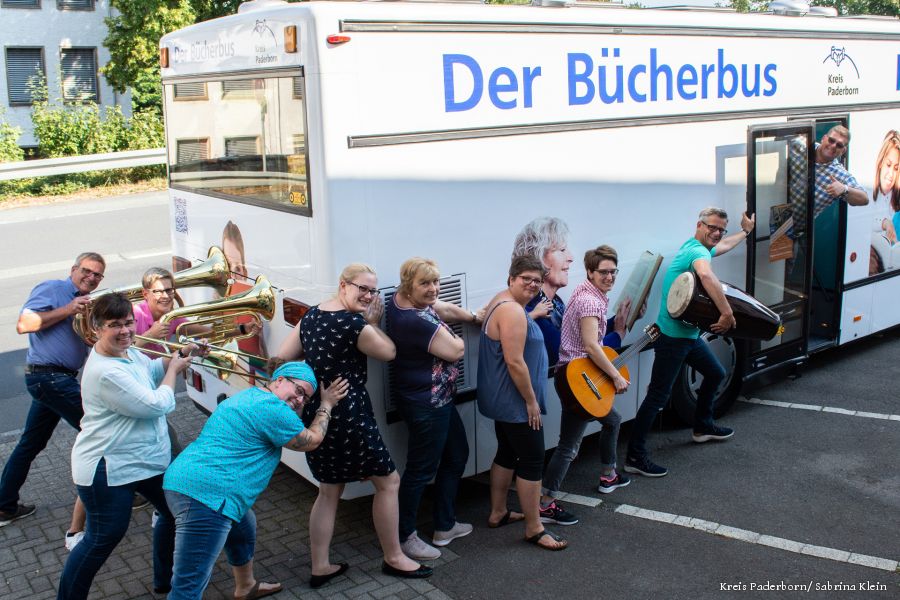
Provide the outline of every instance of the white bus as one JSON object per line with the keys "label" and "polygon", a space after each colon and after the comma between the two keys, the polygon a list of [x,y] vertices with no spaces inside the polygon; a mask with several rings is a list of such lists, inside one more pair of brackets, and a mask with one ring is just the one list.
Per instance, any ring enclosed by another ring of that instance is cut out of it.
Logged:
{"label": "white bus", "polygon": [[[243,4],[238,14],[185,28],[160,40],[175,268],[202,261],[211,245],[224,245],[234,271],[248,282],[263,274],[279,289],[275,318],[265,324],[259,351],[277,349],[307,308],[334,294],[342,266],[360,260],[374,265],[387,294],[399,281],[399,265],[412,255],[435,258],[445,275],[441,296],[474,310],[504,286],[514,237],[532,219],[549,215],[567,222],[575,261],[563,299],[581,278],[580,254],[604,242],[618,249],[623,282],[645,249],[670,259],[692,233],[699,210],[710,204],[725,207],[735,228],[743,211],[757,214],[757,227],[748,242],[713,264],[720,278],[748,291],[781,316],[785,330],[771,341],[746,343],[707,335],[729,373],[717,402],[720,412],[731,404],[746,380],[900,323],[900,247],[885,229],[897,211],[897,155],[882,150],[900,128],[900,24],[897,20],[797,17],[706,11],[622,10],[606,6],[554,8],[455,4],[256,1]],[[834,124],[845,124],[852,133],[847,165],[870,196],[869,205],[854,208],[838,201],[812,222],[814,144]],[[462,327],[467,342],[457,404],[468,430],[471,453],[467,474],[488,470],[494,452],[492,424],[478,415],[474,400],[478,331]],[[383,434],[398,465],[405,461],[406,430],[391,402],[389,365],[371,361],[368,387]],[[190,396],[207,411],[247,382],[236,376],[226,382],[200,368],[191,378]],[[629,364],[633,385],[615,403],[625,420],[633,417],[647,387],[654,353],[644,350]],[[681,414],[690,414],[698,377],[687,369],[676,385],[672,403]],[[629,344],[654,319],[661,301],[658,280],[650,293],[647,312],[624,341]],[[548,448],[558,438],[558,402],[548,379],[550,415],[545,422]],[[285,450],[284,462],[310,479],[304,458]],[[368,492],[367,483],[348,487],[348,497]],[[786,239],[782,223],[791,215],[798,217]],[[203,301],[203,291],[187,292],[189,302]]]}

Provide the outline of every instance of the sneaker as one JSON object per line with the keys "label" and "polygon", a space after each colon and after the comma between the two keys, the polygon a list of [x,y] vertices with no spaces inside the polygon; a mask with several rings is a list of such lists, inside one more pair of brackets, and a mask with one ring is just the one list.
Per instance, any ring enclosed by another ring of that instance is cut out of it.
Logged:
{"label": "sneaker", "polygon": [[540,521],[543,523],[553,523],[561,525],[575,525],[579,520],[576,516],[562,508],[557,501],[553,501],[549,506],[540,508]]}
{"label": "sneaker", "polygon": [[446,531],[435,531],[433,537],[432,541],[435,546],[447,546],[452,540],[469,535],[473,531],[473,527],[471,524],[456,522],[450,530]]}
{"label": "sneaker", "polygon": [[734,430],[730,428],[713,425],[703,427],[700,429],[695,429],[692,434],[692,438],[695,443],[704,443],[708,441],[719,441],[727,439],[734,435]]}
{"label": "sneaker", "polygon": [[85,531],[80,531],[72,533],[68,532],[65,535],[65,544],[66,550],[70,552],[78,545],[85,535]]}
{"label": "sneaker", "polygon": [[648,477],[662,477],[668,474],[667,469],[650,461],[647,457],[635,458],[628,457],[625,462],[624,471],[628,473],[639,474]]}
{"label": "sneaker", "polygon": [[406,556],[414,560],[435,560],[441,556],[441,551],[428,544],[419,538],[416,532],[413,532],[405,541],[401,542],[401,549]]}
{"label": "sneaker", "polygon": [[132,506],[132,510],[134,511],[145,508],[150,505],[150,501],[138,494],[135,494],[133,499]]}
{"label": "sneaker", "polygon": [[612,493],[615,489],[629,485],[631,481],[629,477],[614,470],[612,476],[601,476],[598,488],[598,492],[605,494]]}
{"label": "sneaker", "polygon": [[5,526],[19,519],[32,515],[36,509],[36,505],[26,505],[19,503],[17,506],[15,511],[10,512],[4,511],[0,511],[0,527]]}
{"label": "sneaker", "polygon": [[160,513],[157,512],[159,511],[153,510],[151,516],[151,528],[155,528],[156,524],[160,517]]}

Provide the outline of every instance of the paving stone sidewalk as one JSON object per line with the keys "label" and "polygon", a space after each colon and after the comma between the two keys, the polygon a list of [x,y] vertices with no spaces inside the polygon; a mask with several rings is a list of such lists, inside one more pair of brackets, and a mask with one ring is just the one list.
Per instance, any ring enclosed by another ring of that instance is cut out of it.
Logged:
{"label": "paving stone sidewalk", "polygon": [[[312,590],[307,583],[310,575],[308,516],[316,495],[316,488],[285,467],[279,466],[268,488],[259,498],[254,507],[258,520],[258,535],[255,558],[255,571],[260,580],[281,582],[286,589],[274,597],[280,600],[318,598],[409,600],[415,598],[442,600],[449,597],[426,580],[403,580],[383,575],[380,570],[382,556],[371,521],[371,497],[340,502],[332,549],[332,561],[350,563],[348,574],[317,590]],[[70,453],[75,431],[61,422],[46,449],[35,461],[21,495],[23,502],[37,504],[37,513],[0,529],[0,598],[37,600],[55,598],[60,573],[68,554],[63,545],[63,538],[70,519],[75,492],[70,469]],[[137,599],[160,600],[163,596],[152,593],[151,510],[143,509],[134,513],[128,533],[95,578],[91,599]],[[197,436],[206,418],[187,397],[182,397],[170,420],[185,445]],[[233,598],[233,585],[230,568],[222,556],[215,570],[205,599]],[[0,463],[5,464],[19,436],[8,434],[0,437]],[[457,555],[445,547],[442,558],[435,562],[435,567],[456,560]]]}

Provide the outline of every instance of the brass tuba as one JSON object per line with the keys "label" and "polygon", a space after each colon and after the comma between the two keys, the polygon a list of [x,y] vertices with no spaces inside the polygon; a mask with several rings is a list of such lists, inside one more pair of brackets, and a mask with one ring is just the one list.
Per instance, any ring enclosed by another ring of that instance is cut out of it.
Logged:
{"label": "brass tuba", "polygon": [[[198,317],[183,325],[203,324],[211,327],[212,331],[202,336],[211,344],[221,344],[243,337],[234,335],[237,317],[250,315],[260,325],[260,317],[270,321],[274,316],[276,308],[276,296],[273,287],[264,275],[259,275],[251,289],[235,295],[177,308],[162,316],[159,322],[170,323],[177,318]],[[180,335],[182,331],[176,331],[176,335]]]}
{"label": "brass tuba", "polygon": [[[193,365],[208,367],[216,370],[220,380],[227,381],[231,374],[238,374],[246,377],[248,375],[246,371],[236,369],[237,363],[237,355],[221,348],[212,350],[198,362],[192,361]],[[187,346],[187,343],[170,342],[135,334],[135,339],[160,345],[170,351],[162,352],[134,345],[136,349],[146,354],[165,358]]]}
{"label": "brass tuba", "polygon": [[[233,281],[230,276],[230,268],[227,260],[222,250],[216,246],[212,246],[209,250],[207,259],[195,266],[173,274],[174,286],[178,288],[205,286],[214,288],[221,295],[227,295]],[[90,308],[86,314],[76,314],[73,320],[73,329],[86,343],[93,345],[96,341],[96,335],[92,329]],[[104,295],[112,293],[124,293],[132,303],[138,302],[143,299],[143,284],[134,285],[95,291],[88,296],[92,302]],[[176,300],[180,306],[184,304],[182,300],[176,292]]]}

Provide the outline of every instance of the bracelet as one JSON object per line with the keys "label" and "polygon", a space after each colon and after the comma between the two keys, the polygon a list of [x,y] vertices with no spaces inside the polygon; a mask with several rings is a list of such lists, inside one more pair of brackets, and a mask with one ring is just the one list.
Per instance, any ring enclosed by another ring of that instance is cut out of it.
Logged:
{"label": "bracelet", "polygon": [[473,324],[477,324],[478,322],[477,313],[473,311],[470,311],[470,313],[472,317],[472,322]]}
{"label": "bracelet", "polygon": [[177,353],[179,357],[184,358],[188,358],[186,357],[190,356],[183,353],[183,348],[180,348]]}
{"label": "bracelet", "polygon": [[325,415],[327,419],[331,419],[331,414],[327,409],[320,407],[315,412],[316,415],[321,414]]}

